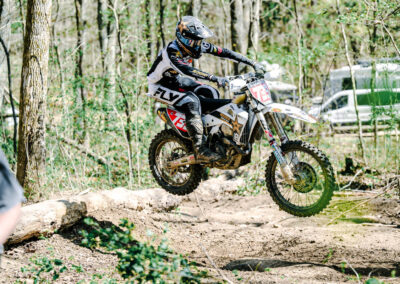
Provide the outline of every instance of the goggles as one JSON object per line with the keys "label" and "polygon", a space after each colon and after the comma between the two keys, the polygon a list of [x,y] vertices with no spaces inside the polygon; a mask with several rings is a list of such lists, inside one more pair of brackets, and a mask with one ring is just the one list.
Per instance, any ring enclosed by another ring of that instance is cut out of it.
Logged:
{"label": "goggles", "polygon": [[189,39],[184,37],[179,33],[177,33],[177,35],[179,39],[185,46],[195,48],[193,49],[197,50],[199,49],[201,45],[203,40],[202,39],[198,40]]}

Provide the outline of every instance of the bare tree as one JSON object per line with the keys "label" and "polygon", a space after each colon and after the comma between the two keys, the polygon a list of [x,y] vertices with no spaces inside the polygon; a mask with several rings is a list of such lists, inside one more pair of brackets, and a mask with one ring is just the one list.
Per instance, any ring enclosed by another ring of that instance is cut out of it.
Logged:
{"label": "bare tree", "polygon": [[150,60],[152,63],[155,59],[158,53],[158,48],[157,29],[156,20],[157,15],[156,11],[157,7],[156,0],[150,0],[150,8],[149,12],[150,24],[150,31],[151,51]]}
{"label": "bare tree", "polygon": [[299,19],[299,17],[297,9],[297,4],[296,0],[293,0],[294,12],[297,30],[297,38],[298,58],[298,70],[299,74],[298,85],[299,103],[301,106],[302,102],[302,97],[303,83],[302,85],[303,79],[303,75],[302,68],[303,70],[302,63],[302,55],[301,51],[302,47],[302,31]]}
{"label": "bare tree", "polygon": [[251,34],[250,32],[251,38],[251,43],[254,49],[255,53],[259,52],[260,29],[260,5],[261,0],[253,0],[252,6],[251,23]]}
{"label": "bare tree", "polygon": [[[5,94],[0,96],[0,109],[5,101],[7,91],[9,96],[13,116],[14,124],[13,143],[14,151],[14,156],[16,159],[17,151],[17,122],[14,104],[14,100],[12,94],[12,80],[10,55],[8,42],[11,34],[11,22],[8,16],[10,9],[11,1],[6,1],[0,0],[0,26],[2,27],[0,30],[0,42],[4,53],[4,57],[0,57],[0,77],[7,78],[8,80],[8,88],[4,86],[3,89]],[[6,64],[2,64],[4,61],[5,58]]]}
{"label": "bare tree", "polygon": [[[190,2],[188,14],[198,18],[201,10],[201,4],[202,6],[201,0],[191,0]],[[196,69],[197,68],[201,69],[200,62],[200,60],[195,60],[193,61],[193,65]]]}
{"label": "bare tree", "polygon": [[26,191],[27,195],[39,190],[46,180],[45,169],[45,158],[46,154],[45,141],[45,126],[47,83],[49,51],[50,39],[51,7],[51,0],[28,0],[27,7],[26,31],[24,41],[23,64],[21,74],[21,89],[19,115],[20,113],[19,126],[18,157],[17,164],[17,178]]}
{"label": "bare tree", "polygon": [[[352,84],[354,103],[355,110],[358,128],[359,145],[364,162],[366,161],[365,154],[365,149],[363,140],[362,127],[361,122],[359,117],[358,106],[356,91],[356,88],[354,72],[351,60],[349,53],[348,43],[343,22],[341,20],[340,25],[345,47],[345,51],[347,62],[349,67]],[[336,0],[337,12],[339,18],[341,14],[340,9],[340,0]]]}
{"label": "bare tree", "polygon": [[[374,94],[376,87],[376,79],[377,75],[376,66],[376,58],[377,41],[378,37],[377,33],[378,27],[377,19],[378,11],[378,6],[379,2],[380,1],[376,0],[372,4],[373,18],[373,22],[371,30],[367,27],[369,35],[369,45],[370,55],[372,60],[371,69],[371,77],[370,84],[371,94]],[[374,122],[374,138],[375,156],[377,156],[378,138],[377,120],[375,117]]]}
{"label": "bare tree", "polygon": [[[63,96],[65,96],[64,78],[64,74],[58,44],[59,44],[59,40],[57,39],[56,30],[55,31],[56,25],[54,24],[51,29],[52,35],[52,48],[54,53],[55,61],[56,64],[59,72],[60,88],[62,92]],[[60,4],[58,0],[55,1],[56,5],[55,18],[52,22],[57,23],[59,15],[60,9]]]}
{"label": "bare tree", "polygon": [[164,24],[164,9],[163,0],[159,0],[159,12],[160,18],[159,16],[160,26],[160,33],[161,41],[163,48],[165,45],[165,41]]}
{"label": "bare tree", "polygon": [[109,10],[113,16],[113,20],[109,20],[107,24],[108,38],[108,42],[106,54],[105,59],[105,76],[104,76],[106,80],[108,85],[107,89],[108,93],[108,97],[109,103],[113,104],[115,101],[116,93],[115,95],[116,89],[116,56],[118,41],[117,42],[118,30],[118,19],[117,17],[118,1],[116,0],[113,1],[109,0]]}
{"label": "bare tree", "polygon": [[107,4],[106,0],[98,0],[97,3],[97,14],[98,34],[99,42],[101,55],[101,59],[103,71],[104,74],[105,72],[105,59],[106,49],[108,44],[107,29]]}
{"label": "bare tree", "polygon": [[77,35],[76,51],[77,51],[76,57],[75,68],[75,80],[74,89],[75,97],[76,113],[74,117],[75,121],[76,132],[74,133],[80,143],[84,142],[86,138],[87,125],[86,112],[86,98],[83,79],[83,70],[82,63],[83,65],[84,42],[84,30],[85,26],[83,6],[83,0],[74,0],[76,12],[75,17],[76,21]]}
{"label": "bare tree", "polygon": [[[243,28],[241,20],[243,19],[243,4],[242,0],[234,0],[230,7],[231,21],[231,36],[232,50],[241,52],[241,39],[243,36]],[[234,71],[236,74],[239,73],[239,68],[237,63],[235,63],[234,66]]]}
{"label": "bare tree", "polygon": [[243,0],[243,6],[242,31],[242,35],[240,39],[240,53],[246,55],[248,50],[249,45],[250,33],[249,34],[250,28],[252,4],[252,0]]}

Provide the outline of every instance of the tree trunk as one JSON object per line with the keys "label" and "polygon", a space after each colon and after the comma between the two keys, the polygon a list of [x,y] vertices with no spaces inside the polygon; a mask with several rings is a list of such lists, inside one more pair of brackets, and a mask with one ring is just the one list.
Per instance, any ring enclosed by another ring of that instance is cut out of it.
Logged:
{"label": "tree trunk", "polygon": [[[231,36],[232,50],[240,52],[241,50],[241,39],[243,36],[243,27],[242,23],[243,15],[243,4],[242,0],[234,0],[230,7],[231,19]],[[239,74],[239,68],[238,63],[234,63],[234,70],[235,74]]]}
{"label": "tree trunk", "polygon": [[[220,0],[220,5],[223,11],[223,24],[219,25],[221,29],[223,37],[223,41],[224,47],[230,46],[229,45],[230,38],[230,34],[229,25],[225,23],[230,22],[230,12],[228,7],[225,6],[230,3],[226,3],[224,0]],[[231,70],[232,68],[231,61],[225,60],[224,60],[222,64],[223,64],[225,75],[230,74],[232,74]],[[225,98],[225,93],[224,96]]]}
{"label": "tree trunk", "polygon": [[101,58],[103,75],[105,74],[105,59],[106,49],[108,44],[107,29],[107,4],[106,0],[98,0],[97,3],[97,17],[98,33],[100,50],[101,54]]}
{"label": "tree trunk", "polygon": [[165,43],[164,26],[164,11],[163,0],[159,0],[159,6],[160,23],[160,33],[162,46],[165,47]]}
{"label": "tree trunk", "polygon": [[[14,158],[18,157],[17,156],[17,120],[15,110],[13,97],[12,92],[13,91],[12,84],[11,64],[10,55],[10,51],[9,44],[11,36],[11,21],[8,16],[10,12],[11,8],[11,0],[3,1],[5,0],[0,0],[0,26],[2,27],[0,30],[0,40],[1,46],[0,50],[2,50],[5,58],[0,57],[0,61],[7,64],[0,64],[0,78],[7,78],[8,82],[3,85],[5,86],[0,86],[0,111],[3,111],[3,104],[5,101],[6,95],[8,94],[12,111],[14,123],[13,128],[14,126],[13,140]],[[14,167],[14,164],[11,165]],[[2,135],[6,135],[5,133]]]}
{"label": "tree trunk", "polygon": [[75,66],[75,81],[73,89],[74,89],[75,99],[74,131],[74,135],[78,139],[79,143],[84,143],[86,138],[87,125],[86,112],[86,97],[84,88],[83,75],[83,68],[82,68],[84,48],[83,49],[84,41],[83,36],[85,24],[83,17],[84,12],[83,9],[83,0],[75,0],[76,15],[75,13],[77,32],[77,39],[76,50],[77,50]]}
{"label": "tree trunk", "polygon": [[50,235],[56,230],[61,230],[72,226],[84,217],[89,215],[96,211],[113,209],[118,208],[126,208],[139,211],[146,209],[158,212],[171,210],[177,207],[181,201],[181,197],[172,195],[161,189],[140,190],[134,191],[121,188],[80,195],[64,200],[49,200],[23,207],[21,219],[17,225],[16,229],[7,241],[8,244],[12,244],[19,243],[25,240],[43,235]]}
{"label": "tree trunk", "polygon": [[19,137],[18,146],[17,177],[20,183],[25,189],[25,193],[28,197],[31,193],[38,191],[45,183],[45,158],[46,154],[45,141],[45,124],[47,85],[50,36],[51,10],[51,0],[28,0],[27,7],[27,12],[26,31],[24,41],[24,45],[23,62],[21,74],[21,86],[19,116]]}
{"label": "tree trunk", "polygon": [[249,45],[250,25],[252,5],[252,0],[244,0],[243,3],[243,10],[242,27],[243,25],[242,35],[240,39],[240,53],[246,56]]}
{"label": "tree trunk", "polygon": [[[199,18],[199,13],[201,9],[201,0],[191,0],[191,4],[190,2],[192,14],[195,17]],[[196,68],[201,69],[200,62],[200,60],[194,60],[193,62],[193,66]]]}
{"label": "tree trunk", "polygon": [[259,50],[259,46],[260,30],[260,4],[261,0],[253,0],[251,27],[251,42],[255,52],[256,56]]}
{"label": "tree trunk", "polygon": [[[117,36],[117,20],[115,17],[115,13],[113,13],[114,20],[108,21],[108,25],[107,29],[108,33],[108,43],[107,50],[105,58],[105,78],[108,84],[107,91],[108,92],[106,98],[108,104],[115,104],[116,80],[116,58]],[[110,3],[113,9],[117,9],[116,4],[117,6],[117,1],[113,2],[115,3]]]}
{"label": "tree trunk", "polygon": [[[0,0],[0,27],[2,27],[0,30],[0,37],[4,43],[6,48],[0,48],[0,62],[6,62],[7,58],[9,55],[9,37],[11,33],[11,22],[7,19],[10,12],[9,6],[9,2],[6,0]],[[1,80],[0,85],[0,110],[3,111],[4,101],[5,103],[5,97],[7,94],[7,88],[8,84],[5,81]],[[7,78],[9,72],[6,64],[0,64],[0,78]]]}
{"label": "tree trunk", "polygon": [[158,47],[157,28],[156,24],[157,20],[157,15],[156,11],[157,7],[156,0],[150,0],[150,9],[149,13],[150,21],[150,39],[151,43],[150,62],[154,62],[155,59],[158,53]]}
{"label": "tree trunk", "polygon": [[302,32],[299,20],[299,16],[297,10],[296,0],[293,0],[293,1],[295,16],[297,31],[297,38],[298,58],[298,68],[299,76],[298,83],[299,105],[303,104],[302,103],[302,95],[303,83],[302,85],[303,80],[303,76],[302,57],[301,51],[302,47]]}
{"label": "tree trunk", "polygon": [[[358,127],[359,144],[364,164],[366,162],[365,153],[365,149],[363,140],[362,127],[361,122],[359,116],[357,98],[356,92],[356,88],[354,72],[349,53],[348,43],[343,22],[340,22],[341,30],[344,41],[346,58],[349,66],[353,92],[355,110]],[[340,0],[336,0],[337,10],[337,11],[339,18],[341,14],[340,9]]]}
{"label": "tree trunk", "polygon": [[[57,65],[59,73],[60,87],[63,97],[65,96],[64,77],[63,67],[62,66],[60,54],[58,46],[59,42],[59,40],[57,41],[56,37],[56,33],[55,29],[56,25],[54,24],[52,27],[52,45],[54,50],[55,62]],[[56,0],[57,7],[56,10],[56,14],[55,18],[54,23],[57,23],[59,12],[60,5],[58,0]]]}
{"label": "tree trunk", "polygon": [[143,33],[144,33],[144,39],[147,43],[147,49],[146,53],[147,57],[147,60],[150,60],[152,63],[151,53],[152,47],[154,43],[151,40],[151,24],[152,26],[151,19],[151,10],[152,8],[150,4],[150,0],[145,0],[142,5],[141,10],[143,10],[145,14],[145,25]]}
{"label": "tree trunk", "polygon": [[[371,94],[374,94],[376,87],[376,55],[375,53],[377,45],[376,46],[377,40],[377,24],[376,22],[377,18],[378,4],[379,0],[376,0],[374,4],[373,10],[373,14],[374,22],[372,29],[372,33],[370,33],[369,47],[370,51],[370,55],[372,60],[371,69],[371,79],[370,84]],[[374,132],[374,140],[375,154],[375,158],[377,158],[378,150],[378,138],[377,119],[376,114],[377,113],[373,114]],[[376,106],[374,106],[373,109],[376,113]]]}
{"label": "tree trunk", "polygon": [[23,4],[23,1],[21,0],[19,0],[19,11],[22,23],[22,39],[26,38],[25,37],[25,25],[26,25],[25,21],[24,8],[25,8]]}

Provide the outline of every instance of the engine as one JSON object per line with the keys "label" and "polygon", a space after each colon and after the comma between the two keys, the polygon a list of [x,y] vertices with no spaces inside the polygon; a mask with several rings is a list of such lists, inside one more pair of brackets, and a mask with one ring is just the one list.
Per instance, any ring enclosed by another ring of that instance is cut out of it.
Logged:
{"label": "engine", "polygon": [[220,161],[216,162],[215,167],[221,169],[235,169],[239,167],[242,159],[242,154],[238,153],[238,152],[232,144],[233,142],[228,141],[232,141],[232,137],[233,133],[232,129],[228,127],[225,129],[226,135],[221,127],[220,131],[212,136],[209,143],[210,147],[216,152],[226,157]]}
{"label": "engine", "polygon": [[228,138],[232,139],[233,135],[233,129],[225,124],[222,124],[220,129],[223,135]]}

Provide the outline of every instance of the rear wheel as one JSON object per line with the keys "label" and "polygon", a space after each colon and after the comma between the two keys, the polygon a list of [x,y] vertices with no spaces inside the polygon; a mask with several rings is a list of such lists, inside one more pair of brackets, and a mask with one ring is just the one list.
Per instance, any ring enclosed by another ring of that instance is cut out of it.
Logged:
{"label": "rear wheel", "polygon": [[273,153],[269,158],[266,169],[266,177],[267,187],[273,199],[281,209],[293,215],[304,217],[315,215],[324,209],[330,201],[336,186],[332,167],[327,157],[315,147],[305,142],[299,141],[290,141],[283,144],[281,148],[296,180],[295,184],[290,184],[284,179],[277,161]]}
{"label": "rear wheel", "polygon": [[167,191],[176,195],[183,195],[188,194],[198,187],[203,174],[203,167],[200,165],[187,165],[176,168],[168,168],[167,163],[185,156],[193,152],[192,144],[190,140],[183,138],[172,129],[167,129],[158,133],[151,143],[149,151],[149,162],[152,173],[158,184]]}

